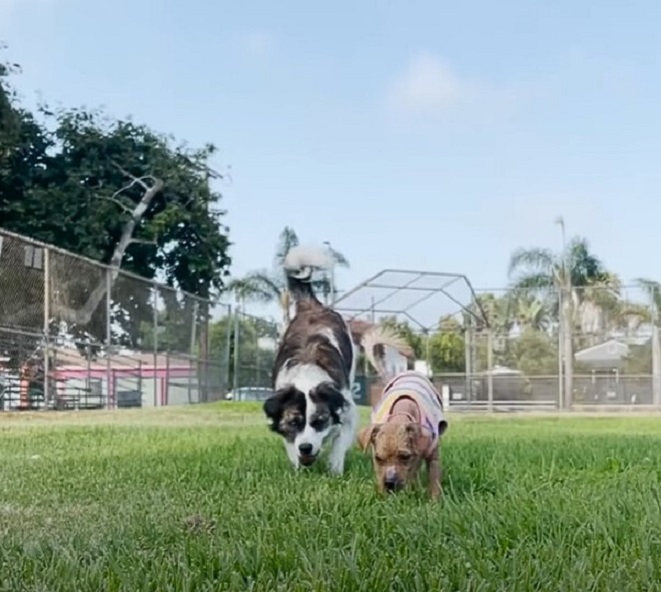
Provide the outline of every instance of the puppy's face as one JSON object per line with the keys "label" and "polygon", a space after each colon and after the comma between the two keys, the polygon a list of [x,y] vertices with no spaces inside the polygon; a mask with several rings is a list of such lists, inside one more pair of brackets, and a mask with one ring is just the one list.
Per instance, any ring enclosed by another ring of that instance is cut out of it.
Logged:
{"label": "puppy's face", "polygon": [[372,446],[374,467],[379,491],[383,493],[399,491],[415,479],[421,461],[427,452],[431,443],[432,436],[428,429],[417,423],[393,423],[373,424],[363,429],[359,435],[359,443],[364,452]]}
{"label": "puppy's face", "polygon": [[305,466],[310,466],[316,461],[324,442],[336,426],[341,423],[341,414],[345,404],[345,400],[341,392],[331,383],[326,382],[317,385],[306,394],[293,386],[288,386],[279,390],[264,403],[264,412],[271,421],[271,429],[282,436],[290,444],[294,447],[300,463]]}

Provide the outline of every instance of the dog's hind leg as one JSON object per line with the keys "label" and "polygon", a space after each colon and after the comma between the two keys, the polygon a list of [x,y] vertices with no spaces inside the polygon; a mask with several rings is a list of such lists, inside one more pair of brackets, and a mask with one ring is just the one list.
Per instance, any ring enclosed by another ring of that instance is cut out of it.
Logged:
{"label": "dog's hind leg", "polygon": [[353,444],[355,439],[358,423],[358,412],[355,405],[352,401],[343,415],[341,428],[331,445],[328,459],[329,469],[330,473],[338,476],[343,474],[346,455]]}
{"label": "dog's hind leg", "polygon": [[438,448],[435,448],[431,457],[426,460],[427,470],[428,468],[429,491],[430,495],[433,500],[437,500],[442,494],[441,481],[441,473],[439,453]]}

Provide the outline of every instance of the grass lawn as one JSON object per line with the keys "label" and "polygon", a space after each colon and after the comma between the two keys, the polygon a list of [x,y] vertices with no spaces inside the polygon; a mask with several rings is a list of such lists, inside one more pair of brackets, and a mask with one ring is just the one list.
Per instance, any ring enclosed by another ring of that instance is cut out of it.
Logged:
{"label": "grass lawn", "polygon": [[258,407],[236,402],[184,409],[20,415],[0,414],[0,590],[5,591],[247,591],[383,591],[492,590],[515,591],[661,590],[661,417],[566,418],[462,417],[453,414],[443,449],[445,499],[437,505],[427,502],[424,490],[381,500],[375,492],[369,459],[353,451],[344,478],[329,478],[319,466],[296,475],[289,468],[280,440],[268,432]]}

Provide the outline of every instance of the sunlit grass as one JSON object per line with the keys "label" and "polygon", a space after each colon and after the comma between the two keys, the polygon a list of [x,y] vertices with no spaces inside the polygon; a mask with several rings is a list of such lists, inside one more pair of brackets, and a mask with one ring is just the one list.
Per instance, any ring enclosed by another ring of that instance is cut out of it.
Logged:
{"label": "sunlit grass", "polygon": [[0,589],[9,591],[194,590],[306,591],[311,590],[563,590],[657,590],[661,581],[661,516],[659,474],[661,467],[661,418],[461,418],[453,415],[443,450],[445,500],[437,505],[427,502],[424,489],[382,501],[375,493],[369,458],[352,451],[344,478],[330,478],[319,466],[295,476],[289,468],[278,437],[269,433],[258,405],[227,403],[183,409],[0,416]]}

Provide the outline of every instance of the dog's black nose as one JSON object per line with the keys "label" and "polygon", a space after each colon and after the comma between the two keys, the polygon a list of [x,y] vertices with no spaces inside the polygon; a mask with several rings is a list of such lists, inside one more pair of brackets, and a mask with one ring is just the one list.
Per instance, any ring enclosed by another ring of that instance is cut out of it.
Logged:
{"label": "dog's black nose", "polygon": [[384,486],[387,491],[392,492],[396,490],[398,486],[398,480],[396,479],[388,479],[384,481]]}
{"label": "dog's black nose", "polygon": [[311,454],[313,449],[313,448],[312,444],[308,443],[304,443],[299,445],[299,451],[302,455],[307,456]]}

